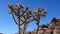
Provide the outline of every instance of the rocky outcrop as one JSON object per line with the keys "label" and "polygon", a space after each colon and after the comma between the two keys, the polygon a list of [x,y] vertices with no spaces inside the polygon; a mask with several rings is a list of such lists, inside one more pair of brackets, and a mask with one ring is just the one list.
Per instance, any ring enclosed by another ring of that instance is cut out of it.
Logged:
{"label": "rocky outcrop", "polygon": [[[39,28],[38,34],[60,34],[60,19],[52,18],[52,19],[50,23],[50,24],[45,25],[41,25]],[[29,34],[35,34],[35,31],[34,31]]]}

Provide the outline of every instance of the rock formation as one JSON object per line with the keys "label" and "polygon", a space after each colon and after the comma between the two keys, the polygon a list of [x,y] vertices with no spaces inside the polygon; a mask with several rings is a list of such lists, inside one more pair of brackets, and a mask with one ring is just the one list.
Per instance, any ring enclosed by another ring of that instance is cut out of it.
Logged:
{"label": "rock formation", "polygon": [[[52,18],[52,19],[50,23],[51,24],[41,25],[39,28],[38,34],[60,34],[60,19]],[[31,33],[31,34],[35,34],[35,31],[34,31],[32,32]]]}

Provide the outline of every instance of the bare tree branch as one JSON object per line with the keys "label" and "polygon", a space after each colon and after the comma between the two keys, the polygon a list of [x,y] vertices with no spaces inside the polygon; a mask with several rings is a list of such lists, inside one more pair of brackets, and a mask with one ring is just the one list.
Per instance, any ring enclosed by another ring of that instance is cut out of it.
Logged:
{"label": "bare tree branch", "polygon": [[12,13],[12,17],[15,23],[18,24],[14,17],[14,15]]}

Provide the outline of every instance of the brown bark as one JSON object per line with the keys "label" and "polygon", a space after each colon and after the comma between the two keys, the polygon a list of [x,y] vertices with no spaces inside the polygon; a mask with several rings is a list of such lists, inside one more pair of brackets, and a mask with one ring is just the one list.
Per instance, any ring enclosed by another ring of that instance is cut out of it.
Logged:
{"label": "brown bark", "polygon": [[26,22],[24,23],[23,34],[25,33],[25,30],[27,26]]}
{"label": "brown bark", "polygon": [[38,34],[39,28],[40,19],[40,15],[38,15],[38,17],[36,21],[38,21],[36,23],[37,27],[36,34]]}
{"label": "brown bark", "polygon": [[19,21],[18,28],[18,34],[20,34],[20,23]]}
{"label": "brown bark", "polygon": [[25,23],[24,25],[23,34],[25,33]]}
{"label": "brown bark", "polygon": [[18,34],[20,34],[20,24],[18,24]]}
{"label": "brown bark", "polygon": [[37,27],[36,34],[38,34],[39,28],[39,21],[37,21],[36,25],[37,23]]}
{"label": "brown bark", "polygon": [[[20,16],[19,16],[18,17],[18,34],[20,34]],[[18,12],[18,16],[19,14]]]}

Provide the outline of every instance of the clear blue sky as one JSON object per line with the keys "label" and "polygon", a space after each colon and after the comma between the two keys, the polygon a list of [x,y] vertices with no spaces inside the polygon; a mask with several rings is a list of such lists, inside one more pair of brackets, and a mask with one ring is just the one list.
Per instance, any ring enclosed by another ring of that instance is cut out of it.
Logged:
{"label": "clear blue sky", "polygon": [[[50,22],[53,17],[60,18],[60,0],[0,0],[0,32],[5,34],[9,34],[16,33],[18,30],[17,26],[14,22],[10,14],[8,14],[8,13],[7,9],[8,11],[7,7],[8,3],[10,3],[15,4],[19,2],[23,3],[24,6],[27,6],[32,10],[36,9],[38,6],[41,6],[47,9],[47,13],[46,17],[42,18],[41,19],[41,23],[39,24],[45,24],[50,23]],[[33,22],[32,21],[29,25],[29,28],[28,26],[27,31],[31,31],[35,28],[36,24]]]}

